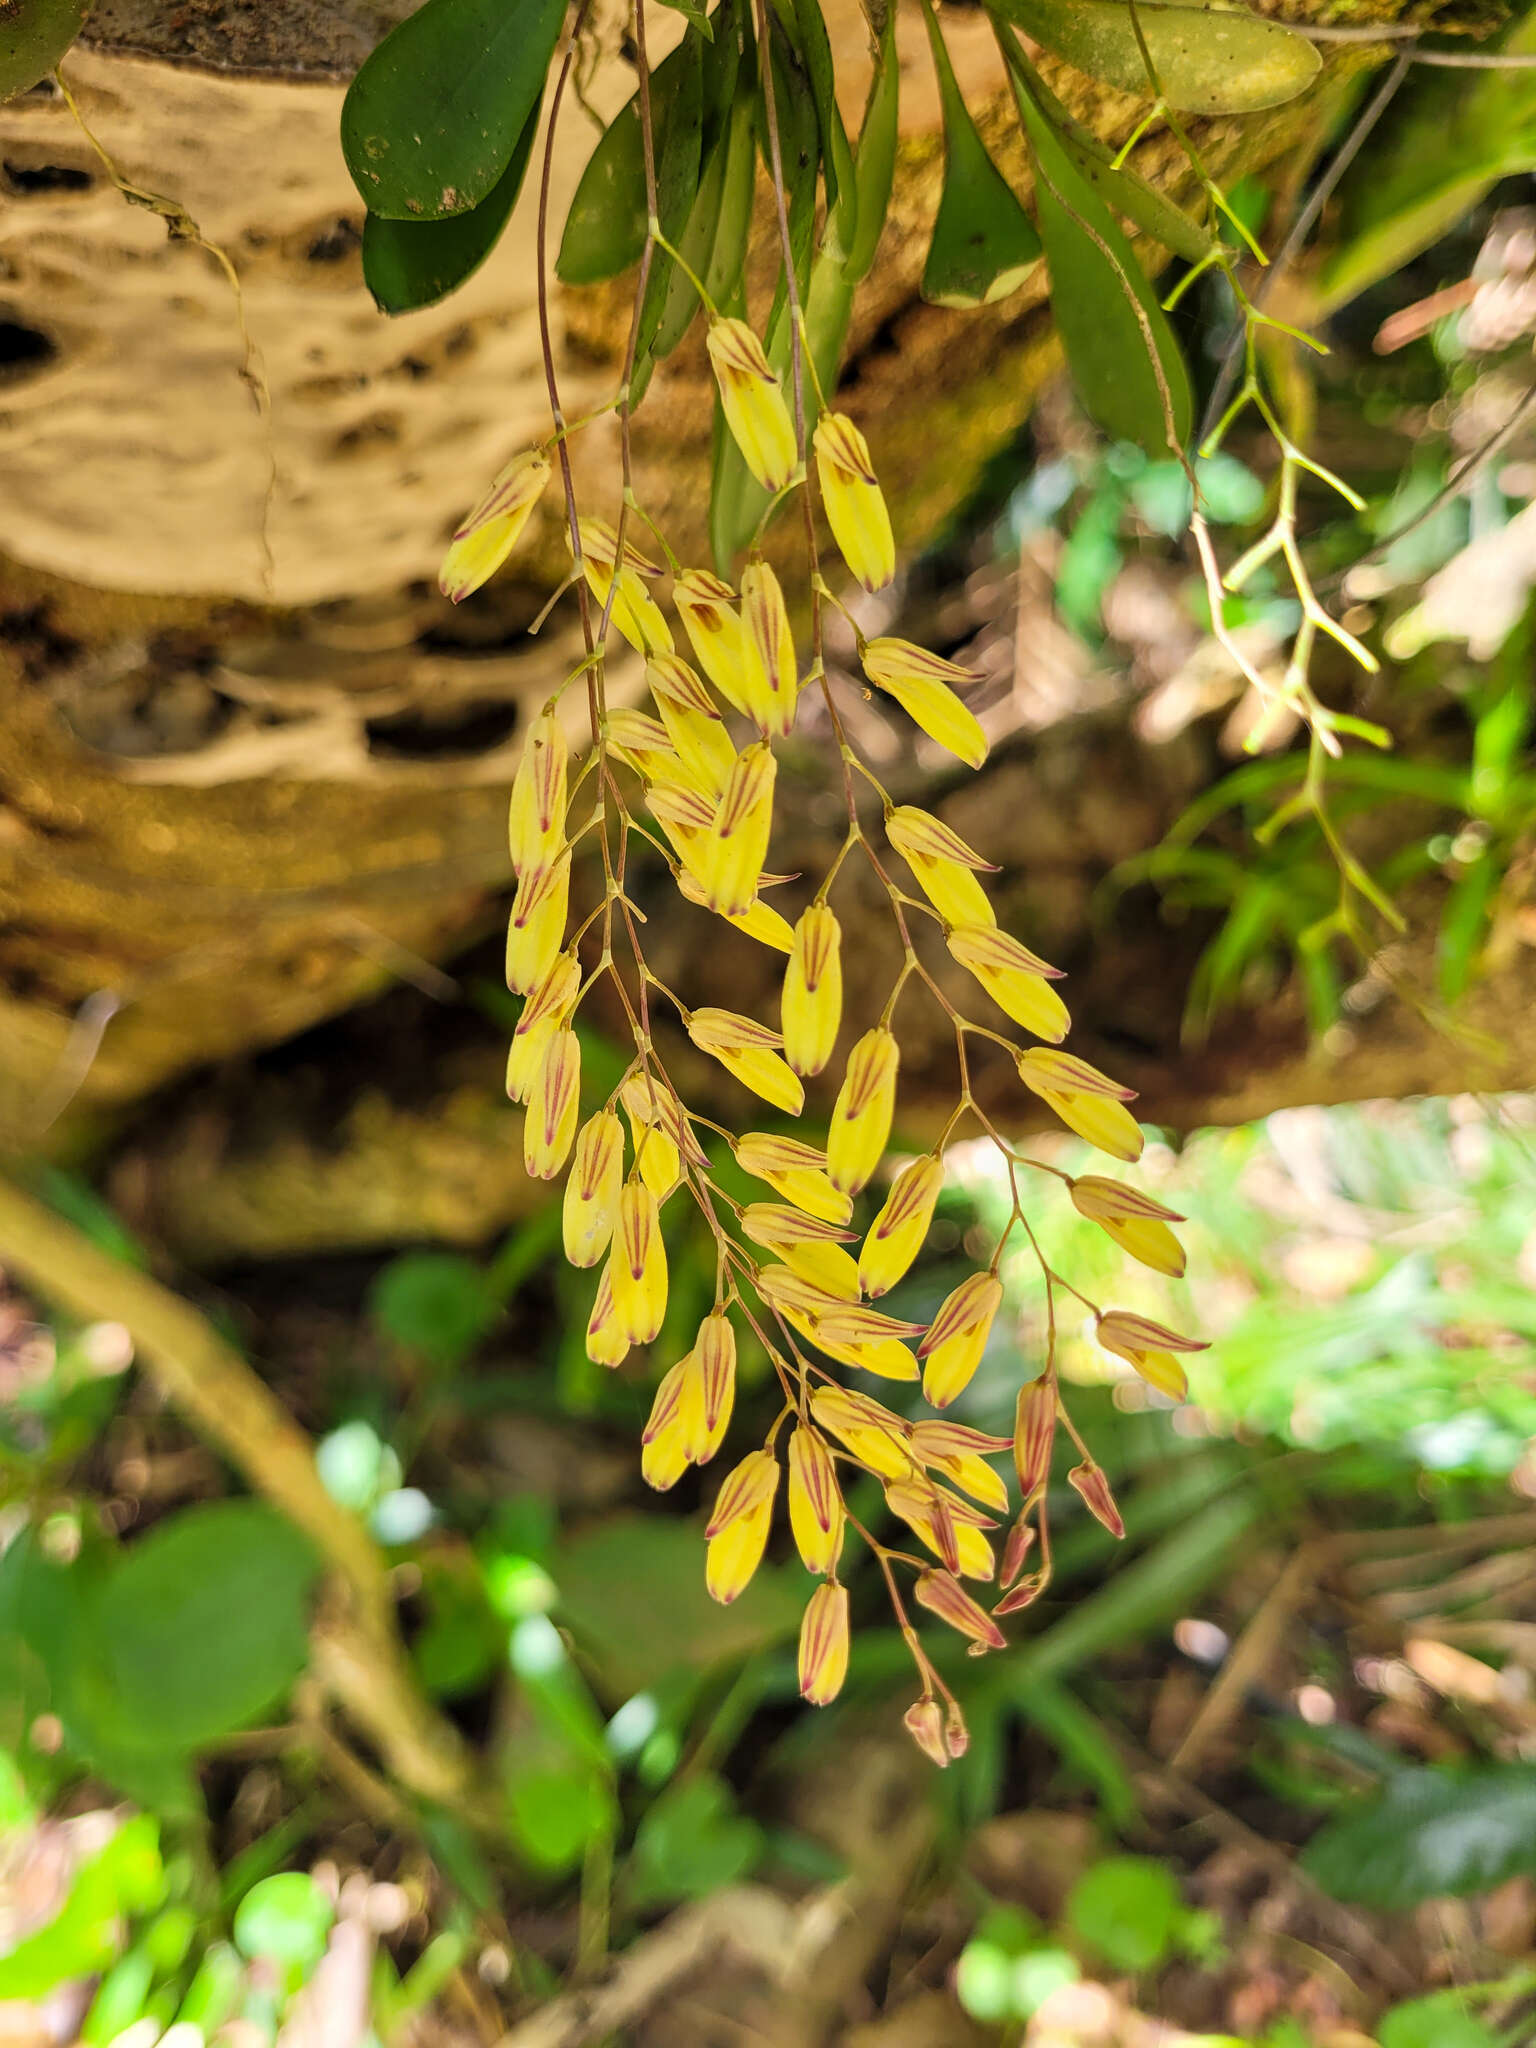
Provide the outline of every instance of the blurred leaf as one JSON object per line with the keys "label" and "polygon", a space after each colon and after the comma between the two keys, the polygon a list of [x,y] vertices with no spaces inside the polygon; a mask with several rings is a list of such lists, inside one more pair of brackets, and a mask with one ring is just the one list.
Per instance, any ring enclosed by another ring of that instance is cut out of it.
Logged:
{"label": "blurred leaf", "polygon": [[1053,1625],[994,1668],[982,1682],[1006,1696],[1034,1685],[1041,1677],[1060,1678],[1111,1647],[1144,1640],[1172,1620],[1231,1563],[1241,1541],[1261,1512],[1261,1503],[1245,1489],[1218,1499],[1125,1567]]}
{"label": "blurred leaf", "polygon": [[1436,955],[1439,989],[1446,1001],[1455,1003],[1465,994],[1473,979],[1481,944],[1487,932],[1492,903],[1503,877],[1505,863],[1486,848],[1472,860],[1456,879],[1442,908]]}
{"label": "blurred leaf", "polygon": [[797,54],[808,82],[816,120],[827,211],[827,233],[834,253],[845,255],[857,233],[858,191],[852,152],[836,98],[832,53],[827,29],[818,0],[791,0],[796,32]]}
{"label": "blurred leaf", "polygon": [[560,1633],[543,1613],[521,1618],[512,1630],[508,1660],[519,1681],[522,1694],[541,1723],[590,1764],[606,1773],[610,1763],[604,1721],[584,1680],[568,1656]]}
{"label": "blurred leaf", "polygon": [[1302,1854],[1302,1866],[1332,1897],[1389,1911],[1407,1910],[1426,1900],[1487,1890],[1518,1874],[1536,1873],[1536,1765],[1507,1764],[1462,1771],[1404,1770],[1389,1780],[1378,1798],[1326,1824]]}
{"label": "blurred leaf", "polygon": [[324,1954],[335,1915],[331,1900],[307,1872],[284,1872],[260,1881],[242,1900],[234,1913],[233,1934],[236,1945],[249,1959],[265,1958],[308,1972]]}
{"label": "blurred leaf", "polygon": [[798,1628],[807,1585],[798,1567],[761,1567],[740,1599],[724,1610],[709,1598],[704,1586],[703,1545],[698,1525],[676,1519],[629,1513],[614,1516],[556,1546],[549,1570],[560,1590],[559,1612],[591,1662],[602,1695],[615,1703],[641,1691],[677,1665],[707,1666],[793,1635]]}
{"label": "blurred leaf", "polygon": [[[1390,118],[1343,182],[1336,204],[1333,242],[1315,278],[1320,314],[1329,312],[1402,267],[1470,212],[1483,192],[1499,178],[1523,173],[1536,164],[1536,111],[1525,72],[1493,69],[1419,71],[1393,107]],[[1527,53],[1536,48],[1536,16],[1527,10],[1481,51]]]}
{"label": "blurred leaf", "polygon": [[370,1290],[368,1308],[372,1320],[401,1346],[441,1366],[455,1365],[468,1356],[492,1322],[498,1309],[480,1267],[466,1257],[442,1252],[418,1252],[401,1255],[382,1270]]}
{"label": "blurred leaf", "polygon": [[1097,1718],[1065,1688],[1044,1678],[1014,1690],[1011,1698],[1023,1716],[1054,1745],[1063,1764],[1089,1785],[1109,1826],[1120,1831],[1138,1816],[1137,1795],[1117,1749]]}
{"label": "blurred leaf", "polygon": [[472,1559],[448,1561],[423,1561],[424,1593],[428,1607],[427,1620],[411,1639],[410,1656],[423,1687],[435,1697],[453,1698],[478,1689],[497,1667],[504,1650],[506,1630],[491,1608],[483,1580]]}
{"label": "blurred leaf", "polygon": [[559,1743],[547,1738],[530,1745],[520,1744],[507,1781],[508,1816],[514,1843],[530,1864],[551,1874],[571,1870],[581,1863],[591,1842],[612,1835],[616,1822],[612,1788],[605,1774],[580,1758],[563,1751]]}
{"label": "blurred leaf", "polygon": [[87,2048],[103,2048],[144,2013],[154,1974],[152,1959],[141,1947],[137,1947],[119,1959],[101,1980],[80,2029],[79,2040]]}
{"label": "blurred leaf", "polygon": [[1184,1911],[1179,1888],[1165,1865],[1149,1858],[1123,1856],[1107,1858],[1087,1870],[1074,1886],[1065,1906],[1066,1920],[1081,1940],[1116,1969],[1136,1975],[1156,1967],[1170,1952]]}
{"label": "blurred leaf", "polygon": [[358,1419],[341,1424],[322,1438],[315,1449],[315,1461],[322,1483],[335,1501],[359,1514],[365,1514],[384,1491],[398,1485],[401,1475],[398,1457],[380,1438],[372,1423]]}
{"label": "blurred leaf", "polygon": [[1378,2025],[1379,2048],[1498,2048],[1498,2037],[1468,2010],[1461,1992],[1449,1990],[1402,2004],[1383,2015]]}
{"label": "blurred leaf", "polygon": [[872,265],[886,219],[893,182],[898,130],[900,68],[895,49],[895,6],[884,8],[879,28],[875,64],[856,152],[857,223],[843,269],[848,285],[855,285],[865,277]]}
{"label": "blurred leaf", "polygon": [[1014,1966],[1012,1990],[1014,2010],[1020,2018],[1030,2018],[1053,1994],[1080,1980],[1081,1970],[1076,1958],[1063,1949],[1045,1946],[1019,1958]]}
{"label": "blurred leaf", "polygon": [[[680,69],[656,152],[656,204],[662,232],[673,246],[685,241],[700,183],[703,128],[703,42],[697,34],[688,33],[679,49]],[[650,348],[666,307],[675,267],[673,258],[660,248],[654,248],[637,333],[637,362],[630,403],[638,404],[653,366]],[[691,260],[701,253],[694,244],[684,252]]]}
{"label": "blurred leaf", "polygon": [[628,1890],[635,1906],[649,1906],[702,1898],[749,1875],[764,1854],[764,1834],[755,1822],[738,1814],[730,1788],[715,1775],[695,1774],[666,1789],[647,1811],[639,1824],[627,1873]]}
{"label": "blurred leaf", "polygon": [[341,114],[341,142],[351,177],[371,213],[406,222],[434,221],[466,213],[487,198],[502,177],[542,96],[546,72],[565,13],[564,0],[429,0],[390,31],[367,58],[347,91]]}
{"label": "blurred leaf", "polygon": [[120,1943],[122,1918],[155,1909],[164,1898],[165,1880],[155,1819],[141,1814],[123,1824],[96,1854],[86,1860],[76,1872],[63,1908],[49,1924],[27,1936],[0,1959],[0,1999],[40,1999],[64,1982],[98,1973],[110,1965]]}
{"label": "blurred leaf", "polygon": [[234,2013],[243,1983],[244,1973],[240,1957],[228,1943],[214,1942],[205,1950],[176,2015],[177,2020],[198,2027],[205,2039],[211,2038]]}
{"label": "blurred leaf", "polygon": [[86,1180],[72,1171],[45,1163],[31,1169],[29,1181],[47,1203],[102,1250],[128,1264],[144,1269],[148,1264],[147,1254],[134,1236],[124,1226],[112,1208],[100,1198]]}
{"label": "blurred leaf", "polygon": [[125,1750],[184,1752],[248,1724],[277,1701],[308,1661],[307,1608],[319,1563],[307,1540],[290,1522],[259,1502],[236,1500],[185,1509],[140,1540],[95,1589],[89,1619],[94,1642],[89,1665],[111,1704],[106,1725]]}
{"label": "blurred leaf", "polygon": [[445,1808],[425,1807],[420,1815],[422,1836],[442,1872],[468,1903],[482,1912],[490,1912],[498,1896],[497,1884],[481,1844],[462,1818]]}

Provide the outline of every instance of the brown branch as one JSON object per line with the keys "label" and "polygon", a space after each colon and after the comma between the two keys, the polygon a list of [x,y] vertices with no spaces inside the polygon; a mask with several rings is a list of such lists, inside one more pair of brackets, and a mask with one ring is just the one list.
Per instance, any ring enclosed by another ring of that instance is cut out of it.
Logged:
{"label": "brown branch", "polygon": [[335,1594],[315,1632],[316,1666],[329,1689],[376,1745],[394,1776],[415,1795],[441,1801],[462,1800],[470,1783],[470,1758],[456,1730],[433,1711],[415,1684],[395,1629],[385,1561],[360,1522],[325,1491],[307,1438],[249,1365],[195,1308],[145,1274],[102,1251],[72,1225],[0,1177],[0,1261],[52,1303],[85,1320],[119,1322],[130,1331],[140,1364],[170,1403],[243,1474],[252,1487],[309,1536],[332,1569]]}

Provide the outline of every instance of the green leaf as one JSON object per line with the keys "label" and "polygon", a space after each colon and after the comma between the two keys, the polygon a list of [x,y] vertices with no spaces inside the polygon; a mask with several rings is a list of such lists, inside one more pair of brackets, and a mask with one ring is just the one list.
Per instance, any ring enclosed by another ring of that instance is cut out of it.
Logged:
{"label": "green leaf", "polygon": [[871,267],[888,212],[894,176],[898,130],[900,69],[895,46],[895,6],[893,0],[886,7],[880,27],[875,64],[857,146],[854,177],[857,194],[857,225],[842,269],[849,285],[860,283]]}
{"label": "green leaf", "polygon": [[838,254],[846,253],[857,231],[858,196],[854,160],[836,98],[832,55],[826,26],[817,0],[792,0],[799,45],[797,53],[808,77],[815,113],[827,207],[826,242]]}
{"label": "green leaf", "polygon": [[609,1768],[571,1749],[560,1729],[542,1721],[518,1729],[509,1754],[506,1785],[507,1818],[512,1840],[527,1862],[553,1874],[573,1869],[581,1863],[590,1845],[612,1836],[618,1823]]}
{"label": "green leaf", "polygon": [[803,1579],[796,1568],[761,1567],[739,1599],[723,1610],[707,1597],[700,1565],[701,1539],[698,1527],[677,1519],[629,1513],[613,1516],[559,1545],[549,1564],[560,1591],[559,1618],[567,1623],[590,1664],[599,1695],[616,1702],[640,1692],[680,1664],[703,1668],[794,1635],[804,1602]]}
{"label": "green leaf", "polygon": [[116,1743],[129,1752],[185,1752],[251,1722],[279,1700],[307,1660],[307,1605],[319,1564],[306,1539],[285,1519],[257,1501],[228,1501],[184,1510],[140,1540],[94,1590],[89,1609],[89,1676],[111,1710],[106,1725]]}
{"label": "green leaf", "polygon": [[1052,126],[1058,142],[1084,180],[1099,193],[1108,206],[1174,254],[1194,265],[1206,260],[1219,246],[1213,235],[1128,165],[1117,166],[1109,149],[1092,131],[1082,126],[1052,92],[1010,36],[999,35],[1004,60]]}
{"label": "green leaf", "polygon": [[1460,1991],[1448,1990],[1399,2005],[1384,2015],[1378,2024],[1379,2048],[1497,2048],[1497,2036],[1470,2012]]}
{"label": "green leaf", "polygon": [[50,73],[77,38],[91,0],[18,0],[0,16],[0,103],[30,89]]}
{"label": "green leaf", "polygon": [[244,1972],[239,1956],[227,1942],[214,1942],[205,1950],[176,2015],[178,2021],[197,2026],[206,2040],[214,2035],[234,2013],[244,1983]]}
{"label": "green leaf", "polygon": [[1120,1831],[1136,1819],[1138,1812],[1136,1792],[1119,1753],[1100,1720],[1065,1688],[1046,1679],[1016,1689],[1012,1698],[1020,1713],[1055,1747],[1063,1764],[1089,1784],[1107,1824]]}
{"label": "green leaf", "polygon": [[144,2013],[154,1974],[152,1958],[139,1946],[118,1960],[102,1979],[79,2031],[79,2038],[86,2048],[104,2048]]}
{"label": "green leaf", "polygon": [[637,1829],[629,1870],[629,1891],[632,1904],[645,1907],[704,1898],[750,1874],[761,1859],[766,1841],[759,1825],[737,1812],[730,1788],[716,1775],[697,1774],[681,1779],[665,1791],[646,1812]]}
{"label": "green leaf", "polygon": [[437,220],[475,209],[498,185],[539,102],[554,45],[565,16],[564,0],[429,0],[388,34],[362,65],[346,95],[341,114],[341,140],[350,175],[371,213],[402,220]]}
{"label": "green leaf", "polygon": [[1051,307],[1075,386],[1086,411],[1109,433],[1137,443],[1154,456],[1182,447],[1191,429],[1192,401],[1183,358],[1153,290],[1099,193],[1078,173],[1049,122],[1015,74],[1015,95],[1035,159],[1037,210],[1051,276]]}
{"label": "green leaf", "polygon": [[483,1272],[475,1262],[454,1253],[422,1252],[403,1254],[382,1270],[370,1291],[368,1306],[371,1319],[400,1345],[442,1366],[458,1364],[472,1351],[495,1316],[497,1306],[488,1293]]}
{"label": "green leaf", "polygon": [[[854,287],[872,265],[887,213],[894,174],[899,96],[899,68],[895,51],[893,10],[886,11],[854,164],[854,181],[857,193],[857,225],[851,246],[844,256],[828,233],[812,263],[802,299],[807,341],[821,390],[833,391],[851,317]],[[711,549],[718,572],[728,576],[737,553],[748,544],[768,505],[768,496],[748,473],[731,436],[725,432],[717,400],[710,508]],[[778,305],[766,345],[770,360],[783,378],[789,374],[789,335]],[[739,265],[728,286],[709,284],[716,303],[727,304],[740,276]]]}
{"label": "green leaf", "polygon": [[945,144],[944,182],[921,287],[925,299],[945,307],[964,308],[997,301],[1019,288],[1042,254],[1041,240],[1019,201],[994,164],[965,105],[931,5],[925,0],[924,11],[941,98]]}
{"label": "green leaf", "polygon": [[[1536,111],[1527,70],[1500,70],[1496,65],[1486,70],[1420,70],[1394,106],[1392,118],[1340,188],[1332,247],[1316,273],[1319,318],[1405,265],[1467,216],[1494,181],[1536,167]],[[1493,59],[1503,52],[1526,56],[1536,50],[1536,14],[1522,9],[1506,31],[1480,49]]]}
{"label": "green leaf", "polygon": [[700,0],[660,0],[662,4],[683,15],[692,28],[696,30],[707,40],[714,40],[714,29]]}
{"label": "green leaf", "polygon": [[720,202],[713,241],[702,279],[711,300],[717,305],[725,304],[734,296],[744,270],[755,192],[755,113],[752,93],[738,93],[730,113]]}
{"label": "green leaf", "polygon": [[1137,1975],[1156,1966],[1171,1950],[1184,1911],[1178,1887],[1165,1865],[1146,1857],[1108,1857],[1088,1870],[1076,1883],[1066,1903],[1066,1920],[1080,1938],[1115,1969]]}
{"label": "green leaf", "polygon": [[[704,116],[702,40],[690,32],[681,47],[682,62],[659,147],[656,174],[657,210],[662,232],[672,244],[686,244],[700,188]],[[637,334],[637,370],[630,401],[637,404],[652,367],[651,346],[676,282],[690,294],[693,290],[670,256],[658,246],[653,253]],[[684,249],[686,259],[698,254],[697,243],[708,231],[707,220],[701,221],[693,249]],[[686,324],[688,305],[679,292],[674,315]]]}
{"label": "green leaf", "polygon": [[491,192],[469,212],[436,221],[394,220],[371,211],[366,215],[361,246],[364,280],[381,311],[394,315],[438,303],[465,282],[480,267],[499,239],[522,188],[538,128],[538,108],[532,110],[503,173]]}
{"label": "green leaf", "polygon": [[[1175,109],[1211,114],[1252,112],[1282,104],[1299,95],[1321,71],[1321,57],[1310,43],[1282,25],[1237,8],[1138,0],[1136,12],[1164,99]],[[989,0],[992,9],[1086,74],[1125,92],[1155,97],[1130,7],[1122,0]]]}
{"label": "green leaf", "polygon": [[[770,37],[783,170],[788,199],[789,239],[802,305],[808,300],[815,234],[819,135],[807,76],[793,46],[775,16]],[[750,542],[769,504],[769,496],[748,471],[733,437],[725,429],[718,393],[714,409],[714,437],[710,500],[710,540],[714,559],[721,575],[729,575],[736,553]],[[788,391],[791,367],[791,337],[787,313],[787,286],[782,268],[763,337],[767,357]],[[756,99],[756,126],[764,163],[771,167],[764,95],[759,89]],[[745,303],[722,299],[722,309],[745,315]],[[814,402],[808,387],[807,404]]]}
{"label": "green leaf", "polygon": [[266,1958],[307,1972],[323,1956],[335,1914],[330,1898],[307,1872],[284,1872],[261,1881],[248,1892],[235,1911],[232,1930],[236,1945],[248,1959]]}
{"label": "green leaf", "polygon": [[124,1226],[118,1216],[79,1173],[44,1162],[33,1169],[28,1178],[41,1198],[82,1232],[95,1245],[123,1263],[147,1269],[149,1261],[143,1246]]}
{"label": "green leaf", "polygon": [[1437,975],[1440,992],[1447,1002],[1457,1002],[1466,992],[1474,976],[1480,945],[1488,929],[1492,903],[1503,878],[1504,865],[1490,849],[1484,848],[1457,878],[1443,906],[1436,950]]}
{"label": "green leaf", "polygon": [[[703,130],[705,161],[682,235],[675,238],[687,267],[702,283],[709,302],[718,305],[731,298],[744,268],[755,187],[754,107],[751,74],[743,67],[743,45],[753,47],[733,26],[724,30],[705,62],[703,84]],[[658,251],[653,279],[665,282],[664,302],[649,351],[653,361],[666,357],[681,341],[701,309],[700,295],[686,270]]]}
{"label": "green leaf", "polygon": [[63,1908],[49,1924],[31,1933],[0,1959],[0,1999],[38,1999],[67,1981],[103,1972],[113,1963],[121,1938],[122,1918],[154,1909],[164,1897],[165,1875],[158,1844],[158,1825],[150,1815],[138,1815],[123,1825],[100,1850],[78,1870]]}
{"label": "green leaf", "polygon": [[1405,1911],[1429,1899],[1488,1890],[1519,1874],[1536,1872],[1536,1766],[1509,1764],[1455,1772],[1413,1768],[1394,1775],[1377,1798],[1327,1824],[1306,1847],[1301,1860],[1308,1874],[1333,1897],[1387,1911]]}
{"label": "green leaf", "polygon": [[[626,102],[599,139],[576,187],[555,264],[557,278],[568,285],[589,285],[611,280],[640,260],[647,234],[647,205],[642,132],[638,92]],[[651,74],[651,99],[656,148],[663,150],[673,99],[684,81],[685,67],[693,62],[690,35]]]}

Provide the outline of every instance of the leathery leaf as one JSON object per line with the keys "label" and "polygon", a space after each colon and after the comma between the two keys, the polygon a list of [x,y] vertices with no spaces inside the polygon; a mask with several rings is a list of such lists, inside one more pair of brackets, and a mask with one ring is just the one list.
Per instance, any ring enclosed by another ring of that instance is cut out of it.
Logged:
{"label": "leathery leaf", "polygon": [[[1175,109],[1211,114],[1252,112],[1280,105],[1298,96],[1318,75],[1322,60],[1312,44],[1283,25],[1238,8],[1136,0],[1135,19],[1127,0],[988,0],[994,11],[1086,74],[1126,92],[1154,95],[1145,57],[1150,56],[1163,97]],[[1136,34],[1138,19],[1146,52]]]}
{"label": "leathery leaf", "polygon": [[1037,209],[1050,273],[1052,313],[1083,408],[1108,432],[1158,455],[1183,446],[1191,430],[1192,404],[1187,373],[1176,341],[1151,286],[1104,201],[1075,168],[1045,116],[1015,77],[1015,93],[1036,166]]}
{"label": "leathery leaf", "polygon": [[1019,287],[1041,254],[1041,241],[1019,201],[991,159],[965,105],[931,5],[925,0],[924,10],[941,97],[945,143],[944,183],[922,282],[922,295],[932,303],[959,309],[997,301]]}
{"label": "leathery leaf", "polygon": [[341,114],[341,141],[349,171],[370,212],[392,219],[434,220],[468,212],[487,198],[507,169],[530,115],[541,99],[548,66],[565,13],[565,0],[428,0],[394,28],[367,58],[348,90]]}

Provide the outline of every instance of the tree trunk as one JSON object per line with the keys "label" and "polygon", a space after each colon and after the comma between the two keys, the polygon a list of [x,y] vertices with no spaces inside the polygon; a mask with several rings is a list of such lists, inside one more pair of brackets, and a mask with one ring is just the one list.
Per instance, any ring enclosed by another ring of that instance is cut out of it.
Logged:
{"label": "tree trunk", "polygon": [[[455,614],[431,588],[445,534],[497,464],[545,423],[532,297],[531,203],[485,270],[447,305],[392,322],[374,313],[360,282],[358,205],[336,143],[342,78],[402,4],[174,9],[155,0],[100,0],[92,41],[65,64],[87,121],[129,181],[179,200],[235,265],[271,406],[270,439],[243,376],[238,311],[218,264],[118,195],[61,100],[43,90],[1,109],[0,473],[8,477],[7,564],[0,565],[0,1147],[70,1153],[98,1141],[154,1093],[201,1067],[286,1040],[401,978],[420,980],[498,923],[509,878],[502,822],[521,709],[572,665],[568,607],[534,640],[526,629],[565,570],[553,493],[516,568]],[[1083,1051],[1143,1067],[1150,1110],[1184,1121],[1353,1084],[1295,1079],[1299,1033],[1285,997],[1228,1057],[1180,1055],[1176,1029],[1190,949],[1159,926],[1088,945],[1086,893],[1113,860],[1147,847],[1214,767],[1201,740],[1150,752],[1113,721],[1087,720],[1006,753],[952,811],[1009,869],[1004,881],[1082,972]],[[939,179],[938,110],[916,15],[902,15],[903,149],[890,222],[856,316],[841,398],[872,433],[904,546],[930,538],[1025,419],[1054,357],[1041,283],[968,316],[926,308],[916,293]],[[710,403],[697,334],[657,381],[638,432],[638,493],[684,555],[699,560]],[[1352,50],[1305,99],[1266,117],[1205,124],[1200,141],[1214,165],[1299,177],[1363,56]],[[627,293],[557,294],[556,350],[569,411],[608,397],[617,376]],[[448,1215],[396,1205],[357,1232],[478,1236],[516,1208],[488,1029],[471,1118],[505,1183]],[[967,95],[1001,110],[995,51],[981,19],[955,13],[951,41]],[[740,989],[737,951],[681,919],[674,934],[698,979]],[[615,500],[616,440],[602,422],[576,443],[582,481],[598,505]],[[839,0],[833,27],[852,117],[862,99],[865,32],[854,0]],[[1057,88],[1107,135],[1128,133],[1134,104],[1058,72]],[[553,173],[557,218],[583,164],[592,130],[574,107]],[[1138,145],[1138,166],[1177,191],[1189,178],[1165,134]],[[241,1230],[188,1212],[172,1231],[213,1256]],[[798,834],[813,865],[819,756],[807,753]],[[612,62],[592,94],[611,113],[632,81]],[[1428,1049],[1392,1073],[1433,1081]],[[752,303],[770,276],[765,217]],[[638,686],[619,663],[615,694]]]}

